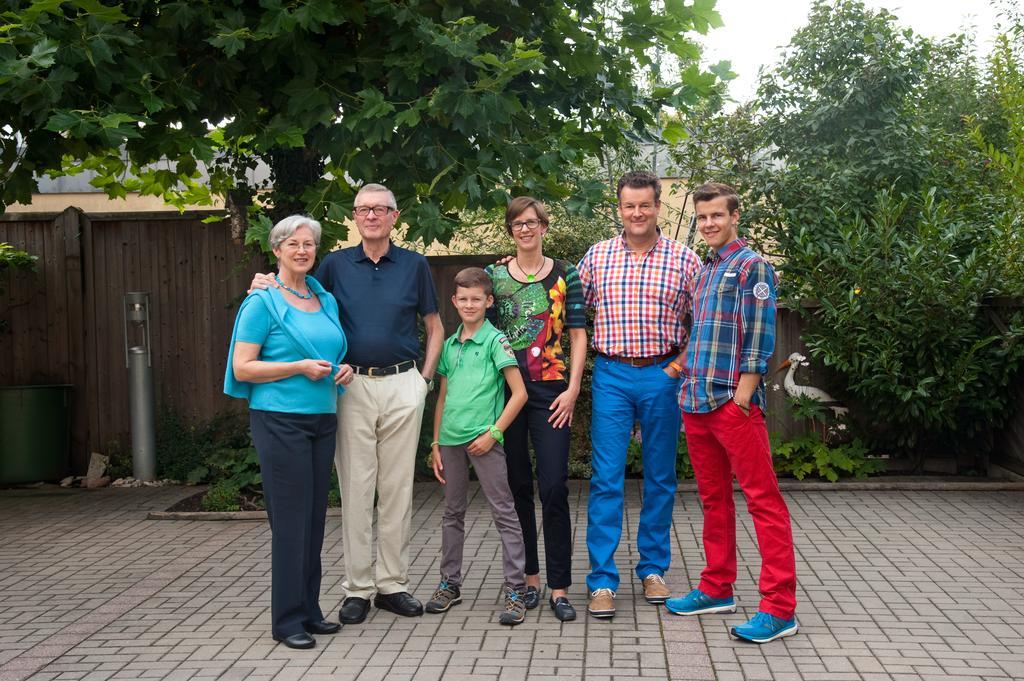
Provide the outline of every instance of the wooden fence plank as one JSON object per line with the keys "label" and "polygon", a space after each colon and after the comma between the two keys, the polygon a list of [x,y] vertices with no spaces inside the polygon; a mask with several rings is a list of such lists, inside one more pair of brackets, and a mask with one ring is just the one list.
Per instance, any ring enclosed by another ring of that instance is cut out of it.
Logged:
{"label": "wooden fence plank", "polygon": [[83,298],[82,242],[83,218],[81,211],[70,207],[57,219],[64,245],[65,300],[67,305],[66,309],[64,330],[67,340],[67,376],[73,386],[71,408],[71,430],[70,461],[72,470],[81,470],[88,467],[88,414],[86,354],[85,334],[77,331],[84,329]]}

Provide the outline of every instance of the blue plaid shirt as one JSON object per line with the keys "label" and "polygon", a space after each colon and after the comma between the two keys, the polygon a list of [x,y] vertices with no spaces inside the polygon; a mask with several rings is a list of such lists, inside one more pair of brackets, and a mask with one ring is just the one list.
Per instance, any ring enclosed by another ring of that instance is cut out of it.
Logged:
{"label": "blue plaid shirt", "polygon": [[[683,411],[690,413],[704,413],[713,411],[733,398],[741,373],[767,373],[768,361],[774,350],[775,341],[777,276],[770,264],[746,246],[745,240],[737,239],[710,256],[695,279],[693,297],[693,324],[687,349],[683,381],[680,390],[680,400]],[[766,402],[763,378],[751,400],[763,410]]]}

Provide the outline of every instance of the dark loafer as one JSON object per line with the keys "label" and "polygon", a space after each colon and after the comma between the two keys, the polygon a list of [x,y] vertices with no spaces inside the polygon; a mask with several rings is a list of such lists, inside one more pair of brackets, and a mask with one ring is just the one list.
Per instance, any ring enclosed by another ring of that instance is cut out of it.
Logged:
{"label": "dark loafer", "polygon": [[398,615],[409,617],[421,616],[423,613],[423,607],[421,603],[406,592],[398,592],[391,594],[377,594],[374,599],[374,605],[379,609],[387,610]]}
{"label": "dark loafer", "polygon": [[340,611],[339,619],[342,624],[357,624],[361,623],[365,620],[370,608],[370,600],[358,597],[348,597],[343,602]]}
{"label": "dark loafer", "polygon": [[312,649],[316,644],[315,639],[307,633],[304,632],[284,637],[273,636],[274,640],[279,642],[290,648],[297,649]]}
{"label": "dark loafer", "polygon": [[549,604],[557,619],[563,622],[572,621],[576,619],[576,611],[566,597],[558,597],[557,599],[549,600]]}
{"label": "dark loafer", "polygon": [[530,610],[537,608],[540,602],[540,594],[537,587],[527,586],[523,599],[527,609]]}
{"label": "dark loafer", "polygon": [[324,635],[334,634],[340,631],[342,627],[341,623],[336,623],[325,620],[321,620],[316,622],[308,622],[304,627],[307,633],[311,634]]}

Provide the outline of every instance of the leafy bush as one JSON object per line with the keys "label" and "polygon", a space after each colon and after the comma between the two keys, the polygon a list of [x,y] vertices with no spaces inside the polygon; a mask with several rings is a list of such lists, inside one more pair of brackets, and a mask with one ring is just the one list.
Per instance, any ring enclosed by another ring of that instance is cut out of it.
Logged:
{"label": "leafy bush", "polygon": [[21,269],[32,269],[37,261],[38,257],[17,249],[5,242],[0,242],[0,276],[9,271]]}
{"label": "leafy bush", "polygon": [[157,449],[156,456],[157,469],[159,477],[186,481],[194,470],[207,464],[207,460],[224,450],[244,449],[251,446],[251,442],[246,414],[228,411],[217,415],[207,421],[188,422],[177,412],[165,408],[158,414],[156,440]]}
{"label": "leafy bush", "polygon": [[227,483],[239,490],[255,491],[261,488],[262,480],[257,452],[253,446],[236,449],[226,448],[215,450],[208,455],[204,463],[188,473],[187,482],[193,484],[208,482],[216,484]]}
{"label": "leafy bush", "polygon": [[830,410],[820,402],[806,396],[787,400],[795,418],[807,421],[810,427],[807,432],[788,441],[783,441],[773,434],[771,440],[774,467],[778,475],[791,475],[800,481],[809,475],[835,482],[841,477],[848,476],[859,478],[886,471],[886,459],[869,456],[869,449],[859,438],[847,439],[842,436],[849,429],[844,421],[836,418]]}
{"label": "leafy bush", "polygon": [[821,307],[810,312],[810,328],[803,338],[814,356],[843,376],[846,394],[881,417],[868,424],[873,446],[904,451],[919,461],[931,450],[977,449],[1005,419],[1012,395],[1006,388],[1018,373],[1024,359],[1024,314],[1019,309],[1000,320],[985,300],[1006,283],[999,280],[1002,240],[993,225],[981,232],[976,225],[955,220],[946,205],[935,201],[933,191],[926,194],[915,211],[907,199],[881,192],[870,218],[834,216],[834,238],[796,239],[791,251],[793,258],[820,265],[804,279],[820,298]]}

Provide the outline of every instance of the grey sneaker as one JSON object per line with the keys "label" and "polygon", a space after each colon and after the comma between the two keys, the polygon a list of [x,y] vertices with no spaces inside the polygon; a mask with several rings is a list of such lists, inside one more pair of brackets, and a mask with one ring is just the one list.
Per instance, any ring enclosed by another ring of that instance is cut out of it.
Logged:
{"label": "grey sneaker", "polygon": [[445,612],[455,605],[462,603],[460,587],[443,580],[439,585],[432,597],[425,605],[425,612],[433,614],[437,614]]}
{"label": "grey sneaker", "polygon": [[525,619],[526,610],[527,610],[523,591],[510,587],[505,587],[505,606],[503,611],[499,615],[499,623],[505,625],[516,625],[522,623]]}

